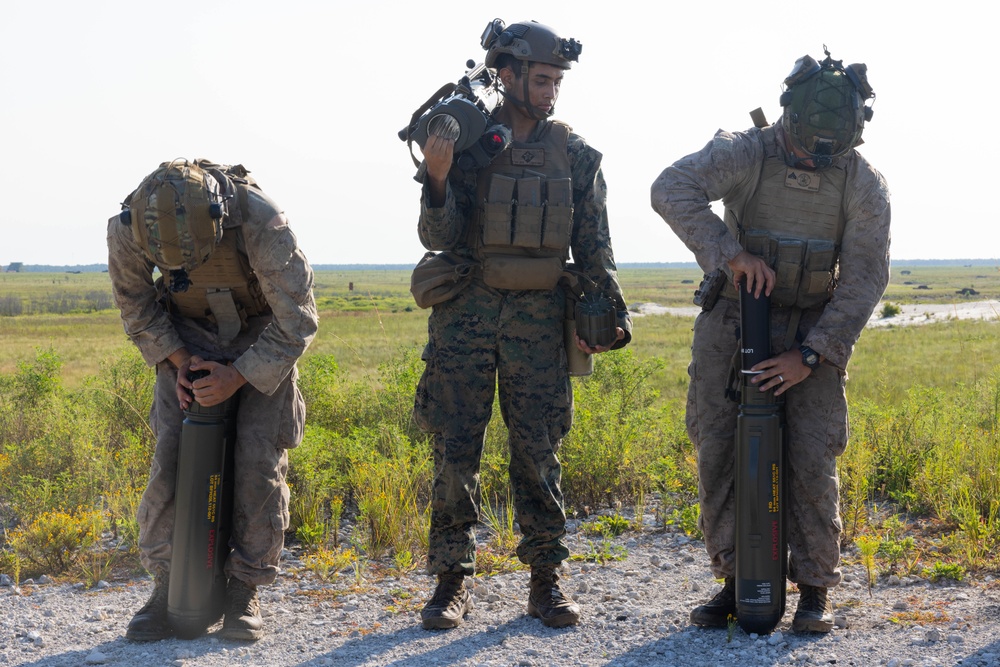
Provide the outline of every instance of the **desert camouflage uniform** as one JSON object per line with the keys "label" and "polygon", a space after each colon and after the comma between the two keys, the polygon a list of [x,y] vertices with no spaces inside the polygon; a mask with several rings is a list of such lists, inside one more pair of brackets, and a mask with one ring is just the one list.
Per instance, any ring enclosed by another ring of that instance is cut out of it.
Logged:
{"label": "desert camouflage uniform", "polygon": [[[414,416],[421,429],[434,434],[434,479],[428,569],[431,574],[475,572],[475,526],[478,520],[479,471],[485,433],[497,388],[502,414],[509,431],[510,479],[522,539],[516,553],[524,564],[558,564],[567,558],[560,462],[556,452],[572,424],[573,401],[563,340],[564,298],[563,290],[502,290],[490,288],[477,277],[455,299],[435,306],[428,322],[429,338],[423,357],[427,364],[416,393]],[[627,333],[614,347],[622,347],[631,339],[631,322],[617,277],[606,212],[606,186],[600,166],[600,155],[580,137],[571,133],[568,145],[574,192],[574,226],[571,249],[577,269],[587,274],[617,303],[619,324]],[[472,260],[474,250],[466,244],[467,230],[476,204],[476,175],[452,168],[444,207],[430,209],[425,188],[419,222],[419,239],[429,250],[451,250]]]}
{"label": "desert camouflage uniform", "polygon": [[239,205],[229,206],[224,224],[226,234],[239,233],[250,264],[257,276],[272,314],[248,318],[247,327],[228,345],[220,344],[216,326],[208,320],[184,318],[167,313],[151,277],[155,267],[135,242],[131,229],[113,218],[108,227],[109,271],[116,303],[121,310],[124,328],[149,365],[156,365],[157,375],[150,421],[157,440],[150,478],[138,509],[142,563],[150,572],[167,572],[170,566],[177,454],[183,414],[178,405],[175,390],[176,370],[166,357],[182,347],[196,356],[233,365],[248,381],[240,390],[235,451],[235,474],[232,552],[226,564],[226,574],[255,585],[272,583],[278,572],[277,566],[288,524],[287,449],[300,443],[305,422],[305,405],[296,383],[296,362],[314,337],[319,322],[312,293],[313,273],[280,209],[269,198],[250,190],[247,220],[243,220]]}
{"label": "desert camouflage uniform", "polygon": [[[847,447],[848,419],[845,389],[846,369],[855,344],[889,281],[890,211],[887,186],[882,176],[855,150],[835,162],[846,169],[847,177],[843,206],[846,220],[839,256],[839,279],[830,302],[801,312],[796,345],[805,344],[826,358],[826,362],[785,393],[788,442],[787,506],[790,580],[811,586],[832,587],[840,583],[839,550],[841,529],[836,459]],[[698,451],[700,520],[714,575],[721,578],[735,575],[734,535],[735,531],[734,445],[738,405],[723,395],[739,333],[739,301],[729,293],[697,318],[694,331],[687,412],[687,432]],[[652,205],[691,251],[705,273],[725,267],[743,248],[708,204],[721,199],[728,209],[741,210],[756,189],[764,152],[760,130],[752,129],[745,133],[718,132],[712,142],[664,170],[652,186]],[[772,354],[785,352],[791,308],[771,308]],[[808,238],[808,220],[804,220],[803,236]]]}

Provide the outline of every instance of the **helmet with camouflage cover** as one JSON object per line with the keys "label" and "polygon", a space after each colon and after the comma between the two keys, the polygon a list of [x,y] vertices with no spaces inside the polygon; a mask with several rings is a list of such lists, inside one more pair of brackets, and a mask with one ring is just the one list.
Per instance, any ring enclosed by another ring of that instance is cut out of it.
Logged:
{"label": "helmet with camouflage cover", "polygon": [[487,67],[496,68],[498,55],[506,53],[525,63],[532,62],[543,63],[569,70],[573,62],[577,62],[582,49],[582,44],[573,38],[566,39],[559,37],[553,29],[535,21],[522,21],[506,26],[502,20],[497,18],[488,25],[481,39],[481,45],[487,52],[484,63]]}
{"label": "helmet with camouflage cover", "polygon": [[134,237],[141,248],[162,271],[170,271],[172,280],[171,289],[183,292],[186,288],[186,273],[199,267],[206,261],[222,237],[223,204],[218,181],[195,163],[183,159],[163,163],[145,178],[126,203]]}
{"label": "helmet with camouflage cover", "polygon": [[828,168],[835,158],[842,156],[860,143],[864,124],[872,119],[872,107],[865,102],[876,97],[867,80],[867,67],[863,64],[854,64],[844,67],[842,62],[831,58],[828,50],[824,47],[826,58],[820,63],[808,55],[798,58],[791,73],[784,81],[785,89],[780,99],[783,110],[782,125],[792,145],[799,154],[798,161],[811,160],[816,169]]}

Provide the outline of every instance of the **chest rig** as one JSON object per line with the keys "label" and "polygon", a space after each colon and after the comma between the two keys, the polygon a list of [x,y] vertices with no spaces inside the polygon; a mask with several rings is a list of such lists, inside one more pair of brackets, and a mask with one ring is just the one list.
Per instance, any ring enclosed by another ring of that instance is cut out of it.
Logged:
{"label": "chest rig", "polygon": [[190,287],[184,292],[165,291],[168,311],[186,318],[209,320],[217,326],[219,338],[223,344],[229,344],[247,325],[247,318],[269,314],[271,310],[264,296],[258,279],[249,263],[241,227],[249,217],[249,205],[250,189],[257,187],[241,165],[227,167],[204,161],[199,161],[201,167],[208,171],[225,186],[227,192],[232,198],[228,217],[224,223],[222,238],[202,265],[189,272]]}
{"label": "chest rig", "polygon": [[514,142],[487,167],[482,170],[477,181],[477,205],[466,241],[478,260],[483,261],[493,257],[537,259],[550,265],[555,258],[561,267],[568,260],[573,224],[573,192],[570,163],[567,151],[570,128],[562,122],[542,121],[529,142]]}
{"label": "chest rig", "polygon": [[727,225],[748,252],[765,260],[776,271],[776,285],[771,295],[772,304],[781,307],[811,308],[822,305],[831,297],[837,280],[839,252],[846,220],[843,208],[846,172],[842,166],[835,165],[821,172],[817,172],[788,167],[779,152],[773,126],[760,131],[766,152],[757,187],[742,209],[742,217],[736,210],[728,209],[725,217]]}

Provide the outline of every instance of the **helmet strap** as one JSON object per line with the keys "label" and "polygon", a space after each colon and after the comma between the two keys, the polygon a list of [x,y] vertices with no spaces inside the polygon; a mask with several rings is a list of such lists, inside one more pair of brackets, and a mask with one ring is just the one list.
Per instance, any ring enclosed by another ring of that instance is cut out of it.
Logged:
{"label": "helmet strap", "polygon": [[521,64],[520,73],[520,77],[523,83],[522,91],[523,99],[518,99],[508,94],[503,86],[497,89],[506,102],[508,102],[522,109],[530,119],[537,121],[545,120],[554,113],[554,104],[547,115],[539,115],[538,111],[530,104],[529,77],[529,72],[530,62],[525,60],[518,60]]}

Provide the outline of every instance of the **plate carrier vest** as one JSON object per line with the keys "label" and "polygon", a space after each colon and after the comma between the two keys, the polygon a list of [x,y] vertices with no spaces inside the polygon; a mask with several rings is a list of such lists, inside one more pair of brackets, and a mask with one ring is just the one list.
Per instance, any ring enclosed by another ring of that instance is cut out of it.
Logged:
{"label": "plate carrier vest", "polygon": [[162,286],[162,275],[157,281],[158,286],[166,296],[167,311],[187,318],[208,319],[216,324],[221,342],[228,345],[247,325],[246,318],[270,314],[271,310],[264,296],[257,278],[249,262],[241,229],[242,224],[249,218],[249,204],[250,188],[259,191],[259,187],[242,165],[230,166],[219,165],[203,160],[196,160],[197,164],[220,182],[227,194],[232,194],[239,207],[232,206],[224,222],[222,238],[204,264],[188,273],[192,285],[184,292],[171,292]]}
{"label": "plate carrier vest", "polygon": [[481,171],[477,183],[477,206],[468,233],[467,242],[477,260],[498,256],[509,256],[545,259],[558,258],[564,266],[568,259],[573,227],[573,191],[568,150],[569,126],[557,121],[541,121],[530,142],[513,142],[488,166]]}
{"label": "plate carrier vest", "polygon": [[[771,295],[772,304],[779,307],[794,307],[805,309],[822,305],[830,299],[837,280],[839,254],[846,220],[843,207],[847,171],[839,162],[820,172],[792,168],[786,165],[779,149],[774,126],[760,130],[765,152],[757,187],[742,209],[742,217],[735,206],[726,206],[725,223],[748,252],[765,260],[776,273],[776,285]],[[728,296],[736,298],[735,290],[729,282],[725,291]]]}

